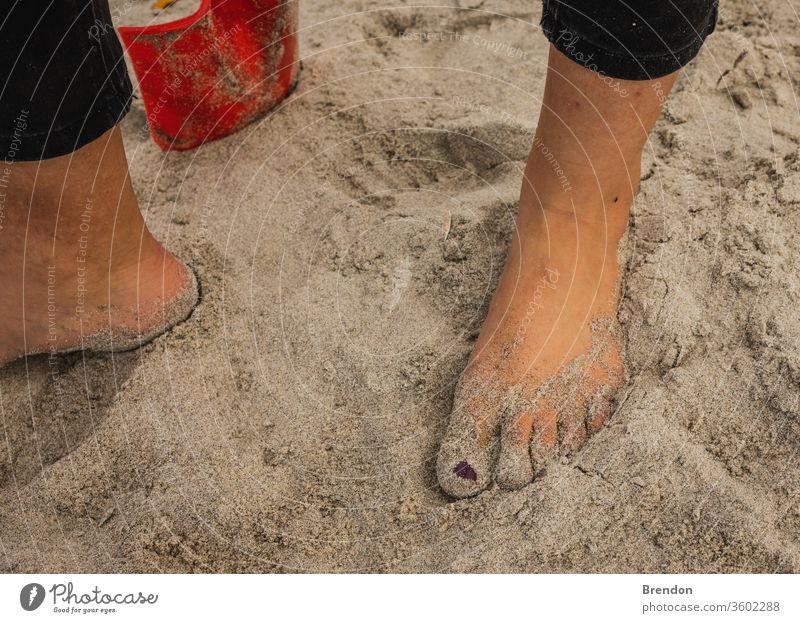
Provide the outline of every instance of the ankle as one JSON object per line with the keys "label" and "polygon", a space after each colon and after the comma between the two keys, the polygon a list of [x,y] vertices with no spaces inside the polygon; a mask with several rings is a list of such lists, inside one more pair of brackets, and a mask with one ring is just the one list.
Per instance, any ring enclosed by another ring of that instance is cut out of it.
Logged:
{"label": "ankle", "polygon": [[638,186],[639,165],[612,171],[593,171],[589,174],[580,167],[569,168],[568,186],[554,185],[553,171],[541,172],[541,163],[529,161],[521,191],[519,211],[520,225],[527,219],[535,227],[554,227],[568,235],[579,227],[581,235],[599,239],[608,239],[616,246],[626,230],[633,198],[638,187],[630,183],[633,178]]}
{"label": "ankle", "polygon": [[561,246],[575,246],[580,244],[584,251],[600,255],[616,249],[627,228],[631,204],[630,200],[619,199],[605,203],[598,201],[596,197],[582,199],[577,195],[571,195],[566,198],[545,199],[534,198],[522,192],[517,220],[517,228],[523,236],[532,235],[541,243],[551,245],[556,242]]}

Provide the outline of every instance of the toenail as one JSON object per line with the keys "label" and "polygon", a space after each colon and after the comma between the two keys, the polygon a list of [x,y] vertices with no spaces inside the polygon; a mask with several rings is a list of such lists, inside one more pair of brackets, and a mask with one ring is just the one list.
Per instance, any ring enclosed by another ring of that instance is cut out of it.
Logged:
{"label": "toenail", "polygon": [[478,480],[477,479],[477,473],[470,464],[466,461],[462,461],[457,464],[453,471],[456,475],[462,478],[474,481]]}

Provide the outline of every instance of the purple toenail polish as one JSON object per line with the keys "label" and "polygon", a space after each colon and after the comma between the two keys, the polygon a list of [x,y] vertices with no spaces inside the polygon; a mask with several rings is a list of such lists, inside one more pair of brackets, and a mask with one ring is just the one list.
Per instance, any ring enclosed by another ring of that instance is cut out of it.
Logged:
{"label": "purple toenail polish", "polygon": [[462,478],[474,481],[478,480],[477,479],[477,473],[470,464],[466,461],[462,461],[457,464],[453,471],[456,475]]}

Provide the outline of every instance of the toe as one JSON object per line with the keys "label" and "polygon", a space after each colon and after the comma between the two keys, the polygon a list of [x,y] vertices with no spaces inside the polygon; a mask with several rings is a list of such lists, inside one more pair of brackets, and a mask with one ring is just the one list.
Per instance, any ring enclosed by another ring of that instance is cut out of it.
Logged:
{"label": "toe", "polygon": [[530,452],[532,468],[534,474],[542,469],[557,453],[557,412],[552,406],[545,405],[533,414],[533,431],[530,442]]}
{"label": "toe", "polygon": [[559,420],[560,445],[565,452],[569,454],[574,452],[582,446],[586,440],[588,436],[586,424],[585,409],[586,402],[582,398],[574,404],[564,408],[561,413]]}
{"label": "toe", "polygon": [[562,410],[559,424],[562,446],[567,453],[574,452],[584,444],[588,437],[603,426],[612,413],[614,389],[620,385],[623,373],[622,363],[617,351],[610,353],[606,352],[590,362],[579,382],[580,389],[574,398],[574,404]]}
{"label": "toe", "polygon": [[501,447],[498,462],[496,478],[498,485],[505,489],[515,490],[523,487],[533,481],[533,472],[530,453],[530,442],[533,424],[533,412],[528,410],[510,416],[503,422],[500,440]]}
{"label": "toe", "polygon": [[437,459],[437,478],[443,491],[454,498],[464,498],[476,495],[488,487],[490,483],[493,464],[493,457],[496,444],[491,441],[483,446],[476,442],[474,436],[465,433],[467,427],[455,426],[451,425],[442,443]]}
{"label": "toe", "polygon": [[585,413],[585,422],[588,435],[595,434],[610,418],[613,412],[616,389],[621,385],[624,373],[621,360],[616,352],[595,361],[589,369],[587,376],[589,380],[584,398],[586,406]]}
{"label": "toe", "polygon": [[441,487],[449,495],[456,498],[464,498],[476,495],[486,488],[491,481],[496,445],[496,433],[498,414],[497,401],[482,397],[464,401],[457,396],[446,434],[442,441],[437,459],[437,477]]}
{"label": "toe", "polygon": [[596,397],[588,403],[586,410],[586,427],[589,435],[596,433],[610,418],[613,412],[614,404],[613,397],[606,394],[611,392],[604,392],[603,394]]}

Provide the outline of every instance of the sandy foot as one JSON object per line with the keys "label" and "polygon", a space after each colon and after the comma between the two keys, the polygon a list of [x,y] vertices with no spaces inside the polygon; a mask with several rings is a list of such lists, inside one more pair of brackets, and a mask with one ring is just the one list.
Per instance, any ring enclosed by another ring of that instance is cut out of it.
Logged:
{"label": "sandy foot", "polygon": [[197,278],[192,270],[178,262],[178,266],[184,271],[183,277],[177,281],[176,293],[167,300],[156,297],[144,304],[133,305],[123,308],[116,307],[100,309],[80,319],[74,318],[49,334],[28,342],[24,353],[11,348],[0,354],[0,368],[22,357],[46,353],[57,354],[76,352],[122,352],[135,349],[150,342],[190,316],[200,299],[200,288]]}
{"label": "sandy foot", "polygon": [[449,495],[459,498],[474,496],[489,486],[493,477],[502,488],[514,490],[527,485],[559,452],[567,454],[577,449],[611,417],[615,393],[623,383],[624,375],[620,354],[621,330],[616,320],[600,319],[593,322],[590,349],[562,367],[552,378],[541,383],[528,376],[521,382],[510,386],[498,379],[467,369],[458,386],[450,422],[437,460],[437,476],[442,487]]}

